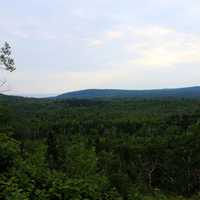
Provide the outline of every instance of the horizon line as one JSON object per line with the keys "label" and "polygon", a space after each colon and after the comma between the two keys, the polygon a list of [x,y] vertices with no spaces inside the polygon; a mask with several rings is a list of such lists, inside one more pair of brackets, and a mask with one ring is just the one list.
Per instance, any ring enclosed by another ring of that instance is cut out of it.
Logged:
{"label": "horizon line", "polygon": [[[0,95],[13,96],[23,97],[32,98],[45,98],[54,97],[65,94],[70,93],[83,91],[96,90],[111,90],[118,91],[116,90],[123,91],[147,91],[162,90],[166,90],[181,89],[192,88],[196,88],[200,87],[200,85],[193,85],[195,86],[191,86],[175,87],[168,87],[158,88],[140,89],[130,89],[112,88],[90,88],[82,89],[72,90],[60,93],[52,92],[54,93],[19,93],[21,92],[17,93],[9,94],[9,92],[6,94],[0,93]],[[10,92],[12,92],[11,90]]]}

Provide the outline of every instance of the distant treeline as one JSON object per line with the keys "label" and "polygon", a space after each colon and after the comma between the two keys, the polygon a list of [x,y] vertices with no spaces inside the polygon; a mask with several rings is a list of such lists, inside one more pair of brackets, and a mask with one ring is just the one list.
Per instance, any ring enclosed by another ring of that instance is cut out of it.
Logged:
{"label": "distant treeline", "polygon": [[196,86],[196,87],[177,88],[171,89],[161,89],[141,90],[129,90],[109,89],[92,89],[77,91],[65,93],[54,97],[56,99],[72,99],[70,98],[77,99],[84,99],[105,98],[138,98],[140,99],[145,98],[149,99],[154,98],[158,99],[159,98],[189,98],[187,99],[196,98],[200,98],[200,87]]}

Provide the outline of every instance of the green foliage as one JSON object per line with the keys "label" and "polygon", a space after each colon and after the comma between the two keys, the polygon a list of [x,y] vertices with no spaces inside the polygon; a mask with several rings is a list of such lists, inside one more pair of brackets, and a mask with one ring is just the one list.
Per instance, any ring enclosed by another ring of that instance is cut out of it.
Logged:
{"label": "green foliage", "polygon": [[9,179],[8,179],[5,177],[1,177],[0,180],[0,192],[1,190],[0,196],[2,199],[11,200],[28,200],[28,193],[24,192],[21,188],[20,190],[18,183],[17,182],[16,176],[15,178],[14,176]]}
{"label": "green foliage", "polygon": [[78,200],[86,199],[97,200],[195,200],[199,199],[200,185],[200,101],[196,100],[139,100],[85,101],[78,100],[62,101],[15,98],[0,96],[0,129],[8,134],[0,134],[0,199],[45,200],[58,200],[71,199]]}
{"label": "green foliage", "polygon": [[[86,147],[86,143],[85,145],[81,138],[79,140],[82,140],[76,143],[66,142],[66,143],[68,146],[66,153],[66,166],[69,176],[75,177],[75,178],[79,177],[83,178],[91,176],[93,176],[96,174],[96,170],[97,160],[96,153],[94,147],[92,148]],[[77,139],[77,140],[75,139],[77,142],[78,138]]]}
{"label": "green foliage", "polygon": [[13,139],[9,137],[5,134],[0,133],[0,173],[6,172],[7,171],[13,167],[16,164],[19,153],[19,146],[16,140]]}
{"label": "green foliage", "polygon": [[58,199],[68,200],[69,199],[76,200],[80,200],[84,199],[85,200],[90,199],[95,200],[100,199],[100,194],[101,196],[99,185],[94,181],[79,179],[70,179],[62,180],[62,178],[58,178],[60,179],[55,179],[53,182],[53,184],[48,193],[49,193],[49,199],[55,200]]}

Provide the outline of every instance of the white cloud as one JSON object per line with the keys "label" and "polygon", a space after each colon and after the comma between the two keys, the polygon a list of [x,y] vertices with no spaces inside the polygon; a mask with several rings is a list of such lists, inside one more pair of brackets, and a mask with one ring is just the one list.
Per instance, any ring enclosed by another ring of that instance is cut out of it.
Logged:
{"label": "white cloud", "polygon": [[106,37],[108,37],[110,39],[118,39],[122,38],[124,33],[121,31],[110,31],[106,33]]}
{"label": "white cloud", "polygon": [[104,44],[105,43],[101,40],[93,40],[89,41],[89,42],[88,46],[90,47],[99,48],[97,47],[102,47]]}
{"label": "white cloud", "polygon": [[[159,68],[166,67],[172,67],[178,64],[195,63],[200,63],[200,37],[194,34],[186,32],[180,32],[174,29],[159,26],[155,26],[135,27],[127,26],[129,27],[122,27],[118,30],[114,29],[103,34],[101,38],[93,41],[93,46],[106,46],[108,48],[119,43],[120,48],[123,48],[123,51],[128,55],[130,60],[125,60],[125,64],[127,62],[133,65],[138,65],[142,67],[155,67]],[[121,49],[115,49],[115,51],[121,51]]]}
{"label": "white cloud", "polygon": [[136,52],[139,56],[133,63],[146,66],[159,67],[163,67],[176,66],[177,64],[196,63],[200,63],[200,37],[190,33],[179,32],[173,29],[166,28],[160,27],[148,27],[140,30],[133,31],[133,36],[137,38],[138,42],[132,47],[134,52]]}

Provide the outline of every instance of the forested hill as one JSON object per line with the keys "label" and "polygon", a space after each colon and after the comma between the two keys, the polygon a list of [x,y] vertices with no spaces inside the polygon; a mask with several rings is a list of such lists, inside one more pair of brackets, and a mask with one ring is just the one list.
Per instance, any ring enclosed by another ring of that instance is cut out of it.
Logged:
{"label": "forested hill", "polygon": [[60,99],[66,99],[75,98],[82,99],[101,98],[128,98],[157,98],[168,97],[187,98],[200,98],[200,86],[198,87],[179,88],[173,89],[164,89],[144,90],[128,90],[108,89],[92,89],[77,91],[62,94],[55,97],[55,98]]}
{"label": "forested hill", "polygon": [[70,99],[64,100],[25,98],[0,95],[0,199],[11,200],[76,200],[185,200],[200,200],[200,99],[173,98],[157,99],[134,99],[128,98],[110,99]]}

